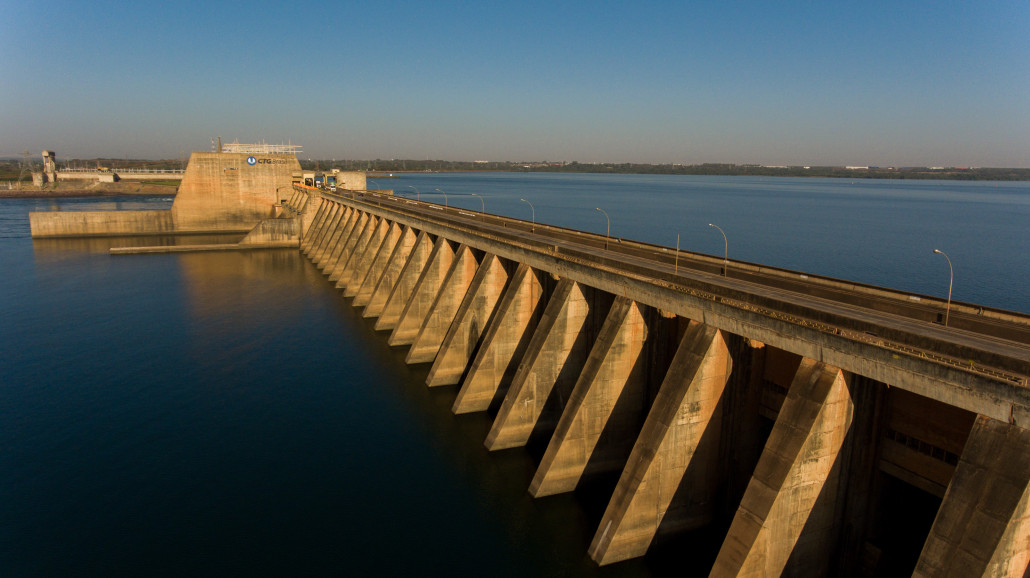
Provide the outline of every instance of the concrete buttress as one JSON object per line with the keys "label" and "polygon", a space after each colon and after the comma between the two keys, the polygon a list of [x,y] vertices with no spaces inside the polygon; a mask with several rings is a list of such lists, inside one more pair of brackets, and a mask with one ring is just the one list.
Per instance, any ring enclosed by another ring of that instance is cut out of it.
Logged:
{"label": "concrete buttress", "polygon": [[312,261],[320,270],[324,269],[323,260],[326,254],[331,239],[336,231],[339,221],[349,212],[348,208],[341,205],[335,205],[332,209],[331,213],[316,245],[311,256]]}
{"label": "concrete buttress", "polygon": [[458,309],[468,292],[479,265],[473,251],[463,244],[458,249],[451,264],[407,354],[406,362],[410,364],[431,362],[435,359],[446,334],[453,323]]}
{"label": "concrete buttress", "polygon": [[[322,213],[318,220],[314,230],[308,252],[308,256],[312,257],[314,252],[328,229],[328,225],[339,204],[328,200],[324,200],[324,205],[322,209]],[[351,209],[352,213],[357,211],[355,209]]]}
{"label": "concrete buttress", "polygon": [[495,309],[508,281],[508,275],[502,263],[495,255],[486,254],[483,258],[463,300],[456,311],[453,322],[447,330],[439,347],[439,351],[427,377],[427,385],[431,386],[456,384],[460,381],[493,316]]}
{"label": "concrete buttress", "polygon": [[[837,459],[850,426],[853,410],[848,386],[841,369],[807,358],[802,360],[774,424],[757,465],[715,561],[710,576],[766,576],[788,574],[806,576],[825,575],[833,554],[835,497],[837,493]],[[794,561],[795,567],[787,568],[788,560]]]}
{"label": "concrete buttress", "polygon": [[396,244],[389,256],[384,270],[374,287],[369,301],[366,305],[362,315],[366,318],[377,317],[382,313],[388,299],[395,286],[415,244],[418,234],[410,227],[404,226]]}
{"label": "concrete buttress", "polygon": [[338,260],[348,233],[353,225],[360,217],[356,210],[350,210],[336,225],[329,234],[329,240],[323,263],[322,271],[326,276],[330,276]]}
{"label": "concrete buttress", "polygon": [[[345,286],[344,297],[352,297],[356,296],[366,275],[371,267],[374,260],[390,229],[390,223],[385,219],[381,219],[366,243],[366,248],[361,251],[351,269],[350,277]],[[340,282],[345,281],[341,278]]]}
{"label": "concrete buttress", "polygon": [[982,415],[977,417],[925,544],[913,575],[920,577],[996,576],[1017,577],[1026,575],[1030,558],[1030,440],[1030,431]]}
{"label": "concrete buttress", "polygon": [[307,235],[314,223],[322,204],[323,198],[319,192],[313,192],[309,195],[294,189],[294,206],[299,208],[300,226],[300,230],[301,240],[305,239]]}
{"label": "concrete buttress", "polygon": [[315,263],[325,275],[328,271],[332,264],[330,258],[334,253],[334,249],[341,239],[341,235],[347,223],[357,211],[348,207],[342,206],[334,217],[329,221],[318,250],[312,258]]}
{"label": "concrete buttress", "polygon": [[433,240],[428,234],[423,231],[418,236],[398,275],[397,280],[385,302],[382,312],[375,325],[375,330],[392,330],[396,327],[418,281],[435,247]]}
{"label": "concrete buttress", "polygon": [[[683,337],[630,455],[589,549],[590,555],[600,566],[644,555],[660,527],[669,532],[694,529],[710,523],[714,514],[715,497],[721,484],[718,457],[722,395],[732,368],[731,356],[721,332],[710,326],[692,322]],[[684,503],[673,505],[673,498],[681,487],[686,488]]]}
{"label": "concrete buttress", "polygon": [[524,446],[536,431],[550,432],[558,421],[589,351],[590,341],[586,327],[590,313],[590,304],[582,288],[577,282],[560,280],[550,298],[522,359],[485,442],[486,447],[493,450]]}
{"label": "concrete buttress", "polygon": [[497,306],[496,312],[482,339],[482,343],[471,364],[452,408],[456,414],[487,410],[499,403],[507,391],[532,336],[546,303],[543,286],[537,273],[527,265],[519,264],[514,273],[508,287]]}
{"label": "concrete buttress", "polygon": [[313,220],[302,239],[301,250],[304,255],[308,256],[313,245],[317,240],[322,228],[324,224],[325,218],[333,204],[325,199],[321,199]]}
{"label": "concrete buttress", "polygon": [[344,289],[348,288],[352,275],[358,264],[369,249],[371,240],[383,220],[372,215],[365,225],[353,246],[348,245],[340,259],[340,265],[337,269],[338,277],[335,287],[339,289]]}
{"label": "concrete buttress", "polygon": [[583,478],[593,474],[622,469],[638,432],[647,401],[644,394],[647,375],[644,351],[648,328],[641,307],[632,300],[621,296],[616,298],[590,353],[529,488],[534,498],[574,490]]}
{"label": "concrete buttress", "polygon": [[411,292],[410,297],[404,305],[397,322],[388,340],[390,346],[409,345],[414,342],[442,286],[447,273],[455,257],[455,252],[448,240],[442,237],[438,237],[430,256]]}
{"label": "concrete buttress", "polygon": [[337,244],[332,253],[330,266],[326,271],[330,282],[335,284],[339,279],[347,262],[350,257],[357,242],[371,218],[365,213],[357,212],[348,220],[343,228]]}
{"label": "concrete buttress", "polygon": [[382,276],[389,262],[391,256],[401,237],[402,227],[396,223],[391,223],[382,243],[369,267],[367,274],[361,282],[353,301],[353,306],[364,306],[368,304],[372,297],[373,292],[378,282]]}

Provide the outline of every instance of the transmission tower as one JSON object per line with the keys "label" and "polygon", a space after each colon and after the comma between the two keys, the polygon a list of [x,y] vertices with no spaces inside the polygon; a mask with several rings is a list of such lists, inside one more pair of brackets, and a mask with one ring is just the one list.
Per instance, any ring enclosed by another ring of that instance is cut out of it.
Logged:
{"label": "transmission tower", "polygon": [[21,182],[24,178],[26,174],[31,175],[32,164],[31,153],[27,149],[22,152],[22,159],[19,164],[20,170],[18,181]]}

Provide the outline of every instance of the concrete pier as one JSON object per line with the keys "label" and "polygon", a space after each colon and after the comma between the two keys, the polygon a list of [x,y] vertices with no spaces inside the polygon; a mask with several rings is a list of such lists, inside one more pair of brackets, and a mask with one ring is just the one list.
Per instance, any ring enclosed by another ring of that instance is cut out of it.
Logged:
{"label": "concrete pier", "polygon": [[355,214],[353,218],[347,221],[330,254],[330,259],[322,272],[328,276],[328,280],[338,287],[338,283],[347,271],[347,266],[354,257],[359,241],[370,226],[374,226],[374,217],[363,214]]}
{"label": "concrete pier", "polygon": [[315,252],[309,256],[316,265],[325,274],[330,275],[343,249],[343,245],[352,229],[362,217],[355,211],[351,210],[335,215],[330,215],[320,237]]}
{"label": "concrete pier", "polygon": [[318,245],[312,260],[317,267],[324,270],[326,266],[326,261],[333,247],[333,243],[338,237],[341,230],[340,223],[345,221],[348,211],[346,208],[338,208],[334,210],[330,216],[326,232],[323,236]]}
{"label": "concrete pier", "polygon": [[[422,232],[418,236],[398,275],[397,280],[386,299],[382,312],[375,325],[375,330],[392,330],[397,326],[419,280],[423,271],[437,247],[427,233]],[[440,243],[446,243],[445,239]]]}
{"label": "concrete pier", "polygon": [[455,249],[445,238],[440,237],[436,241],[426,263],[412,289],[410,298],[406,301],[388,341],[391,346],[408,345],[414,342],[437,297],[455,258]]}
{"label": "concrete pier", "polygon": [[525,445],[536,431],[541,436],[549,437],[563,411],[584,363],[593,340],[588,325],[591,306],[579,283],[562,280],[557,285],[549,300],[496,417],[485,443],[490,450],[497,450]]}
{"label": "concrete pier", "polygon": [[362,280],[354,295],[353,306],[364,306],[368,304],[372,297],[373,292],[386,270],[393,252],[401,238],[402,232],[402,227],[396,223],[391,223],[376,253],[368,267],[368,271]]}
{"label": "concrete pier", "polygon": [[[715,511],[715,502],[723,477],[719,469],[718,452],[721,423],[721,400],[732,366],[732,359],[720,332],[712,327],[694,322],[687,330],[629,457],[610,502],[590,547],[589,554],[598,563],[603,565],[645,555],[660,526],[673,533],[702,527],[712,522]],[[686,499],[672,508],[673,498],[680,487],[691,488]]]}
{"label": "concrete pier", "polygon": [[[321,198],[316,201],[319,203],[315,215],[311,217],[310,224],[306,229],[307,233],[301,241],[301,251],[304,255],[309,257],[313,246],[316,240],[321,238],[321,234],[325,226],[326,217],[332,210],[335,204]],[[316,202],[313,198],[308,204]],[[299,194],[303,194],[298,191]]]}
{"label": "concrete pier", "polygon": [[342,277],[336,286],[345,286],[344,297],[355,297],[358,293],[365,278],[368,274],[376,256],[391,227],[391,223],[383,219],[378,222],[368,238],[364,242],[365,249],[356,253],[349,279],[345,283]]}
{"label": "concrete pier", "polygon": [[[838,369],[810,359],[804,359],[791,385],[746,492],[717,558],[711,576],[765,576],[786,573],[801,575],[824,575],[828,570],[833,547],[832,532],[836,475],[834,466],[848,430],[853,409],[843,373]],[[788,558],[795,564],[787,568]]]}
{"label": "concrete pier", "polygon": [[532,496],[537,497],[575,490],[582,477],[592,474],[621,470],[631,447],[643,409],[646,374],[644,348],[648,330],[640,306],[628,298],[616,297],[577,381],[529,489]]}
{"label": "concrete pier", "polygon": [[370,218],[355,211],[344,220],[344,223],[335,239],[330,238],[332,247],[329,253],[329,257],[323,270],[329,281],[335,285],[343,274],[345,267],[352,255],[353,248],[357,243],[364,229],[368,225]]}
{"label": "concrete pier", "polygon": [[385,270],[373,289],[371,297],[363,313],[363,317],[380,317],[393,290],[397,286],[400,276],[414,249],[418,237],[411,227],[405,226],[395,247],[388,258]]}
{"label": "concrete pier", "polygon": [[482,336],[492,319],[494,312],[508,281],[508,274],[500,260],[494,255],[485,255],[453,317],[439,346],[438,353],[429,359],[436,359],[427,378],[427,385],[432,386],[457,384],[461,379]]}
{"label": "concrete pier", "polygon": [[[518,368],[517,361],[523,359],[546,303],[545,289],[538,274],[526,265],[520,264],[515,271],[506,291],[498,304],[493,319],[482,338],[480,346],[468,368],[468,373],[462,384],[453,407],[454,414],[484,411],[497,407],[507,392]],[[432,386],[451,379],[456,372],[451,365],[445,379],[431,373]]]}
{"label": "concrete pier", "polygon": [[406,359],[407,363],[430,363],[436,358],[444,339],[473,280],[479,265],[472,251],[467,246],[463,245],[458,248],[437,292],[413,341]]}
{"label": "concrete pier", "polygon": [[914,574],[921,577],[954,576],[1025,576],[1030,554],[1030,431],[981,416],[975,422],[953,478],[924,547]]}
{"label": "concrete pier", "polygon": [[359,222],[347,241],[332,274],[337,277],[335,287],[339,289],[347,289],[357,268],[363,257],[369,250],[370,242],[380,225],[382,220],[373,216],[363,222]]}

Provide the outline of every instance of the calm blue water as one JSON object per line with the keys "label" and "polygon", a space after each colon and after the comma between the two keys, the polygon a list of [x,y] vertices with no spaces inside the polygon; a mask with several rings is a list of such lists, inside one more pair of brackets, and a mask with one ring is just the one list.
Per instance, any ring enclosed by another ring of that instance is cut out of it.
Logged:
{"label": "calm blue water", "polygon": [[598,206],[611,216],[611,235],[675,247],[678,233],[681,249],[721,256],[724,249],[723,237],[709,222],[725,230],[730,258],[944,297],[948,294],[948,265],[944,257],[932,253],[934,247],[947,253],[954,267],[953,299],[1030,313],[1030,182],[891,181],[753,177],[472,173],[436,174],[398,174],[398,178],[376,180],[370,187],[388,188],[414,197],[416,186],[425,200],[444,201],[437,188],[447,193],[449,204],[479,211],[482,201],[469,193],[480,194],[488,212],[531,219],[531,208],[521,197],[533,204],[538,221],[605,234],[606,221]]}
{"label": "calm blue water", "polygon": [[[117,240],[35,241],[29,239],[28,210],[167,207],[167,199],[127,198],[117,200],[0,200],[0,524],[0,576],[359,575],[661,575],[685,572],[658,556],[598,571],[584,554],[605,503],[588,492],[534,500],[526,493],[536,459],[523,449],[490,454],[481,446],[490,425],[486,415],[452,416],[453,387],[430,391],[423,385],[427,368],[404,365],[405,349],[394,350],[296,251],[111,257],[106,250]],[[955,265],[955,299],[1030,312],[1026,230],[1030,209],[1028,184],[901,183],[682,177],[474,174],[420,175],[375,181],[382,188],[447,191],[449,204],[477,210],[482,195],[488,211],[529,219],[531,201],[539,221],[604,232],[603,208],[612,216],[612,235],[672,245],[678,232],[684,249],[721,254],[723,238],[706,223],[718,223],[728,234],[731,257],[939,295],[947,288],[947,264],[931,248],[947,250]]]}

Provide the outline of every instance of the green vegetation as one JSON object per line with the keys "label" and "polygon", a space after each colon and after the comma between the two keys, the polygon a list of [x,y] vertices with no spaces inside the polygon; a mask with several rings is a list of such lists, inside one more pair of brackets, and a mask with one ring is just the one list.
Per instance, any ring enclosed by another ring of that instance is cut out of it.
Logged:
{"label": "green vegetation", "polygon": [[[21,175],[23,180],[31,182],[31,174],[27,172],[22,176],[22,166],[20,161],[12,160],[0,160],[0,181],[17,181]],[[42,163],[40,162],[37,167],[33,165],[32,170],[42,170]]]}
{"label": "green vegetation", "polygon": [[[186,161],[182,159],[150,160],[136,159],[62,159],[58,158],[58,168],[62,170],[68,168],[96,169],[101,168],[116,170],[120,168],[142,168],[154,170],[167,170],[171,169],[180,170],[185,168]],[[42,171],[43,166],[41,156],[31,156],[28,160],[16,159],[0,159],[0,180],[11,181],[16,180],[21,176],[23,181],[31,181],[31,175],[29,171]],[[154,182],[158,184],[164,184],[160,181]]]}
{"label": "green vegetation", "polygon": [[140,184],[148,185],[152,185],[174,187],[178,187],[182,180],[146,180],[144,181],[140,181]]}
{"label": "green vegetation", "polygon": [[[1025,168],[937,167],[880,167],[854,168],[823,166],[804,166],[776,167],[748,164],[707,163],[694,165],[672,164],[552,162],[548,161],[516,162],[504,161],[466,161],[383,159],[369,160],[301,160],[301,167],[306,170],[328,170],[332,168],[378,172],[460,172],[483,171],[512,172],[548,172],[622,174],[728,175],[739,176],[825,177],[853,179],[926,179],[1024,181],[1030,180],[1030,169]],[[115,171],[120,168],[185,169],[185,159],[150,160],[136,159],[101,159],[59,160],[59,168],[107,168]],[[24,161],[17,159],[0,160],[0,181],[31,180],[31,175],[23,169]],[[33,158],[29,162],[31,170],[42,171],[42,162]],[[177,185],[179,181],[165,181],[158,179],[147,183],[172,186]]]}

